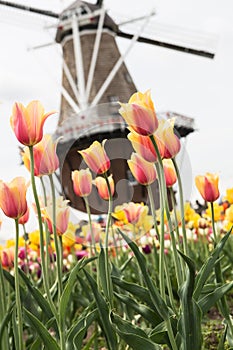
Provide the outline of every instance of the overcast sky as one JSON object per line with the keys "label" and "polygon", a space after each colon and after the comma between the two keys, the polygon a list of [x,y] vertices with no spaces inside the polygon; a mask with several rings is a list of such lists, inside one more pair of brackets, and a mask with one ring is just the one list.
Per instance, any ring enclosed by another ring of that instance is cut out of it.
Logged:
{"label": "overcast sky", "polygon": [[[232,67],[233,57],[233,2],[229,0],[163,0],[123,1],[105,0],[105,8],[126,17],[136,17],[149,13],[152,9],[156,9],[156,15],[152,20],[154,24],[178,26],[188,30],[214,34],[217,39],[216,55],[214,60],[186,54],[148,45],[137,43],[125,61],[139,91],[151,90],[156,109],[160,111],[174,111],[195,118],[196,132],[188,136],[186,148],[187,158],[183,166],[187,171],[188,184],[192,183],[193,177],[206,171],[220,173],[220,188],[223,193],[227,187],[233,187],[233,159],[231,154],[233,134],[232,102],[233,90],[233,71]],[[52,23],[49,19],[0,6],[0,31],[1,43],[0,66],[0,114],[1,118],[0,139],[0,159],[1,165],[0,178],[4,180],[10,180],[17,175],[29,176],[26,170],[19,166],[20,160],[18,152],[18,143],[9,125],[9,120],[13,103],[17,101],[26,104],[33,99],[40,99],[46,110],[55,109],[59,111],[60,99],[61,53],[60,48],[56,45],[38,50],[29,50],[29,48],[54,41],[54,29],[44,29]],[[58,12],[72,1],[46,0],[27,0],[17,2]],[[48,118],[44,131],[52,133],[56,128],[57,116]],[[118,39],[119,46],[123,54],[129,44],[126,40]],[[186,199],[194,198],[189,184]]]}

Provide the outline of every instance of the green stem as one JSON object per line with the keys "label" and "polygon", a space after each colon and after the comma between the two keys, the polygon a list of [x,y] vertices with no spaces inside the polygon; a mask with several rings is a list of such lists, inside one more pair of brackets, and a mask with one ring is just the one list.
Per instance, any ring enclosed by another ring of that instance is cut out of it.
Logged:
{"label": "green stem", "polygon": [[214,207],[213,202],[210,203],[211,207],[211,214],[212,228],[214,236],[215,244],[217,244],[217,235],[215,225],[214,211]]}
{"label": "green stem", "polygon": [[93,252],[92,249],[93,248],[94,248],[94,252],[97,256],[97,251],[95,242],[95,238],[94,236],[92,223],[90,207],[89,204],[88,199],[87,197],[83,197],[84,199],[86,210],[88,215],[88,219],[90,228],[91,236],[91,256]]}
{"label": "green stem", "polygon": [[[169,188],[170,195],[172,204],[172,206],[174,213],[175,226],[176,236],[176,241],[178,244],[179,249],[180,251],[182,250],[181,247],[179,232],[179,224],[176,211],[175,198],[174,192],[172,188],[173,187]],[[181,273],[182,277],[181,280],[185,279],[184,278],[184,274],[185,274],[184,270],[184,266],[181,262],[180,266],[181,268]],[[180,262],[180,259],[179,260]]]}
{"label": "green stem", "polygon": [[184,248],[184,254],[187,255],[188,255],[188,248],[186,230],[185,224],[184,205],[183,190],[181,178],[178,166],[177,165],[176,161],[173,157],[172,161],[175,168],[176,173],[177,177],[179,193],[180,202],[181,220],[182,231]]}
{"label": "green stem", "polygon": [[[49,284],[50,286],[53,280],[54,275],[55,274],[51,273],[49,275],[48,270],[50,266],[50,255],[52,259],[51,260],[54,267],[54,256],[52,252],[52,248],[49,252],[49,246],[51,249],[50,238],[50,234],[48,230],[48,226],[46,221],[44,224],[45,230],[45,236],[46,238],[45,242],[46,258],[46,273],[48,277]],[[47,198],[45,185],[43,179],[43,177],[40,177],[41,184],[43,193],[44,203],[45,208],[47,205]]]}
{"label": "green stem", "polygon": [[52,227],[54,239],[56,253],[57,271],[58,291],[58,300],[60,300],[63,288],[62,285],[62,260],[61,253],[60,244],[58,240],[56,225],[56,203],[55,190],[52,175],[49,175],[49,178],[52,196]]}
{"label": "green stem", "polygon": [[[174,299],[170,277],[169,270],[166,257],[164,258],[165,272],[167,283],[168,292],[171,305],[174,311],[175,312],[176,312],[176,308],[175,306]],[[156,227],[157,228],[156,232],[158,236],[159,237],[160,237],[159,235],[156,219],[154,203],[152,191],[150,185],[148,185],[147,188],[149,199],[150,204],[153,218],[154,222],[154,227]],[[155,246],[155,254],[157,254],[157,250]],[[157,261],[157,256],[155,256],[155,261]]]}
{"label": "green stem", "polygon": [[159,277],[160,289],[161,295],[164,300],[166,299],[165,290],[164,268],[164,233],[165,235],[164,228],[164,219],[165,197],[164,187],[165,183],[163,168],[162,160],[159,151],[158,147],[154,138],[152,134],[150,137],[156,152],[158,159],[158,163],[155,163],[156,168],[157,172],[159,187],[159,193],[160,199],[159,197],[160,205],[160,244],[159,265]]}
{"label": "green stem", "polygon": [[151,210],[154,223],[154,226],[158,240],[160,239],[160,236],[157,223],[156,215],[155,211],[155,207],[154,202],[153,195],[151,187],[151,185],[148,185],[147,188]]}
{"label": "green stem", "polygon": [[113,290],[111,278],[110,273],[110,268],[108,252],[108,244],[109,230],[111,222],[111,217],[112,211],[113,201],[110,184],[108,178],[107,173],[104,173],[104,178],[105,178],[108,190],[109,198],[108,207],[108,211],[106,223],[105,238],[105,244],[104,249],[105,255],[105,259],[106,281],[107,285],[108,297],[109,302],[111,307],[113,308]]}
{"label": "green stem", "polygon": [[20,296],[20,285],[19,281],[18,264],[18,254],[19,234],[19,226],[18,219],[15,219],[15,229],[16,233],[15,246],[14,265],[15,279],[15,294],[17,313],[18,319],[17,323],[18,327],[19,350],[21,350],[25,349],[23,338],[23,323],[22,312]]}
{"label": "green stem", "polygon": [[27,251],[27,234],[25,226],[25,224],[21,225],[23,226],[24,238],[24,243],[25,257],[24,261],[25,265],[26,274],[30,279],[29,267],[29,263]]}
{"label": "green stem", "polygon": [[58,317],[57,312],[51,297],[48,280],[48,278],[45,260],[44,249],[44,242],[43,231],[42,218],[40,205],[39,201],[35,182],[34,169],[34,159],[33,146],[29,146],[30,159],[30,163],[31,183],[34,197],[37,211],[38,221],[39,226],[40,244],[40,253],[42,272],[44,287],[51,309],[57,321]]}
{"label": "green stem", "polygon": [[176,241],[174,234],[174,231],[172,225],[170,214],[167,202],[165,202],[165,207],[166,213],[168,220],[169,230],[171,239],[173,255],[174,259],[176,275],[177,276],[178,288],[181,286],[182,282],[182,272],[181,268],[180,259],[177,252]]}
{"label": "green stem", "polygon": [[[167,191],[164,173],[162,159],[157,145],[153,135],[151,135],[150,138],[152,142],[156,152],[158,159],[158,163],[155,163],[156,168],[158,176],[160,187],[160,197],[161,219],[161,223],[163,217],[163,225],[161,228],[161,235],[163,235],[161,239],[162,247],[160,250],[160,261],[162,265],[160,266],[161,272],[160,279],[164,280],[164,209],[165,207],[169,228],[170,232],[173,251],[175,265],[177,281],[179,287],[182,282],[180,262],[177,251],[175,238],[170,216],[170,211],[169,211],[167,195]],[[165,297],[165,290],[163,294],[161,289],[161,295]],[[165,282],[159,282],[164,283]],[[186,237],[186,232],[185,235]]]}
{"label": "green stem", "polygon": [[[57,270],[58,292],[58,300],[59,302],[63,291],[62,280],[62,269],[63,265],[62,246],[62,238],[61,236],[58,240],[56,225],[56,205],[55,188],[54,186],[52,174],[50,174],[49,177],[50,184],[52,196],[52,227],[55,245],[56,253]],[[65,326],[63,320],[59,312],[59,326],[58,324],[60,338],[60,342],[61,350],[65,350],[65,334],[64,330]]]}

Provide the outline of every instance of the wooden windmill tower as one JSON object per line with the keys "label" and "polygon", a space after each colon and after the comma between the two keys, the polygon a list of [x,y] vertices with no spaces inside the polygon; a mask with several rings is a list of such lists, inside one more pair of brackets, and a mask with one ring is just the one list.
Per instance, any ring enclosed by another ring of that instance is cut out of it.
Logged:
{"label": "wooden windmill tower", "polygon": [[[55,41],[61,45],[63,52],[63,65],[61,106],[58,125],[54,137],[63,136],[58,147],[58,152],[60,159],[60,181],[64,195],[69,199],[72,206],[80,210],[85,210],[83,201],[75,196],[72,188],[71,171],[83,167],[82,160],[77,151],[89,147],[94,140],[102,141],[107,138],[106,149],[111,161],[111,171],[114,175],[114,181],[118,183],[115,204],[119,204],[130,200],[139,201],[146,201],[146,193],[143,187],[139,185],[133,180],[128,168],[126,160],[130,157],[132,150],[131,146],[126,137],[127,133],[126,127],[118,112],[119,106],[116,101],[127,102],[130,96],[137,90],[124,62],[125,56],[137,41],[143,42],[203,56],[213,58],[214,54],[205,50],[175,43],[161,41],[155,38],[143,37],[141,33],[145,24],[150,16],[144,18],[142,28],[135,33],[122,32],[120,28],[106,12],[101,1],[99,0],[94,4],[78,0],[65,9],[61,14],[30,8],[0,0],[1,4],[58,18],[57,30]],[[194,130],[193,119],[177,115],[176,130],[184,137]],[[98,195],[93,191],[90,201],[92,213],[100,213],[106,211],[106,203],[99,199]],[[116,42],[117,36],[131,40],[126,54],[122,56]],[[170,113],[164,117],[171,117]]]}

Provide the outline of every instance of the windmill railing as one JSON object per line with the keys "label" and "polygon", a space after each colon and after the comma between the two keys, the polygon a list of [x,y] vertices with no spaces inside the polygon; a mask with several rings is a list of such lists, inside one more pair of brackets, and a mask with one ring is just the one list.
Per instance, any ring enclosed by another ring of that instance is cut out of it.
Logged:
{"label": "windmill railing", "polygon": [[[56,138],[61,137],[60,143],[63,143],[72,141],[77,141],[78,139],[90,137],[93,139],[94,135],[109,134],[110,139],[112,133],[118,130],[124,134],[127,126],[125,122],[119,113],[120,104],[116,102],[110,102],[91,107],[79,113],[75,113],[69,116],[64,122],[57,126],[54,136]],[[164,112],[158,113],[158,118],[165,119],[175,118],[175,128],[180,138],[181,137],[185,137],[191,132],[195,131],[195,119],[173,112],[168,111]]]}
{"label": "windmill railing", "polygon": [[64,122],[57,126],[56,131],[54,135],[55,138],[62,137],[60,142],[63,143],[73,140],[77,140],[84,137],[92,136],[96,134],[105,133],[109,132],[110,133],[116,130],[125,130],[126,126],[125,122],[118,112],[119,108],[119,103],[115,102],[109,102],[111,103],[100,104],[96,106],[87,109],[77,114],[73,114],[67,118]]}

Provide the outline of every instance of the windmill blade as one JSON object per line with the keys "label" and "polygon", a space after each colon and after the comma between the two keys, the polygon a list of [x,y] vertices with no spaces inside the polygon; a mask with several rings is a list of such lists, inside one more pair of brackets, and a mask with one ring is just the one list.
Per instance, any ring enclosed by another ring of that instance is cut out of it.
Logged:
{"label": "windmill blade", "polygon": [[[200,50],[185,46],[183,46],[166,42],[148,38],[141,36],[139,36],[137,40],[138,41],[140,42],[158,46],[178,51],[196,55],[205,57],[213,59],[215,55],[214,53],[203,50]],[[134,35],[129,33],[128,33],[120,31],[116,34],[120,37],[128,39],[132,39]]]}
{"label": "windmill blade", "polygon": [[4,1],[0,0],[0,5],[1,5],[17,9],[29,12],[38,14],[55,18],[59,18],[59,14],[55,13],[56,12],[41,9],[35,8],[29,6],[17,4],[18,3],[13,3],[8,1]]}
{"label": "windmill blade", "polygon": [[[186,28],[178,25],[162,23],[152,19],[147,25],[141,36],[139,36],[138,41],[141,42],[166,48],[178,51],[192,54],[209,58],[214,58],[217,39],[215,34],[211,33],[207,33],[199,30]],[[115,19],[118,24],[118,30],[117,35],[122,38],[131,39],[137,30],[140,22],[144,18],[143,16],[136,18],[128,18],[124,15],[111,13],[111,16]]]}

